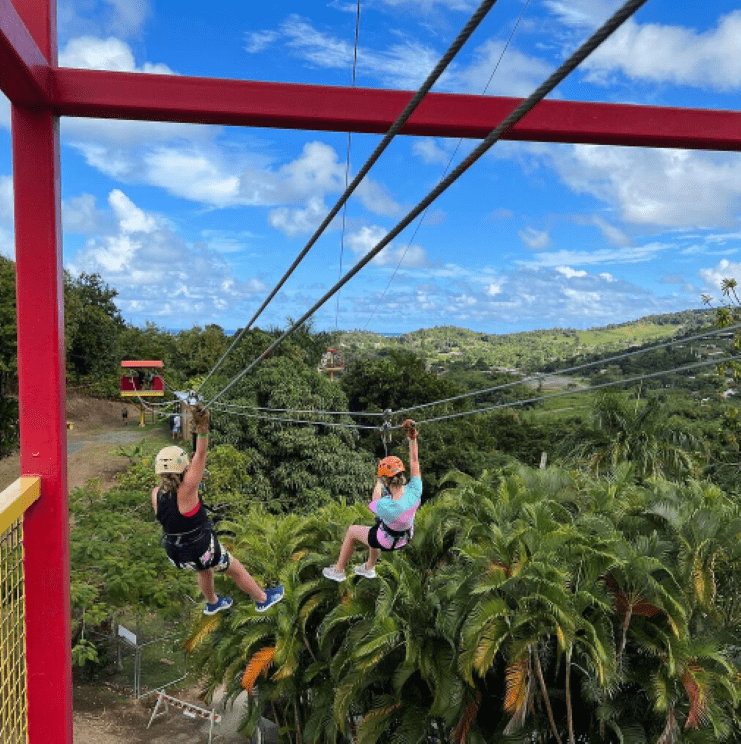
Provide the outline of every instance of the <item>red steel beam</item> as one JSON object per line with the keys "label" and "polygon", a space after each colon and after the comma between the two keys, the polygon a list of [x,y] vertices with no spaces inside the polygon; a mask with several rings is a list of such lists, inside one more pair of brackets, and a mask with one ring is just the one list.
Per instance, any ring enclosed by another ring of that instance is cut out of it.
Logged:
{"label": "red steel beam", "polygon": [[[0,90],[14,103],[28,106],[48,103],[51,89],[51,68],[11,0],[0,0]],[[21,0],[17,0],[16,4],[21,7]]]}
{"label": "red steel beam", "polygon": [[[47,106],[23,107],[15,100],[12,107],[12,130],[15,219],[19,394],[22,474],[41,476],[41,496],[24,514],[24,580],[26,611],[26,647],[29,744],[73,744],[72,707],[69,521],[67,475],[62,253],[60,215],[59,123]],[[56,0],[15,0],[15,6],[42,57],[54,66],[56,59]]]}
{"label": "red steel beam", "polygon": [[[316,130],[385,133],[412,96],[412,92],[361,88],[350,88],[57,68],[54,72],[54,111],[61,116],[113,118]],[[717,150],[741,150],[741,111],[675,108],[603,103],[545,100],[523,119],[504,139],[536,141]],[[522,99],[468,95],[429,93],[405,126],[403,134],[425,136],[483,138],[519,104]]]}

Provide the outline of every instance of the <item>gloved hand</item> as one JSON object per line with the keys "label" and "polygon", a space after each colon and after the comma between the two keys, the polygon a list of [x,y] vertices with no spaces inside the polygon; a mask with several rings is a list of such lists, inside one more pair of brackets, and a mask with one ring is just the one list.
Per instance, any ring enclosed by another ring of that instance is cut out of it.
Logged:
{"label": "gloved hand", "polygon": [[417,426],[415,421],[411,419],[408,419],[403,422],[402,427],[406,434],[409,439],[414,440],[417,438],[418,434]]}
{"label": "gloved hand", "polygon": [[196,431],[199,434],[206,434],[209,432],[210,418],[210,413],[208,410],[204,410],[202,404],[198,402],[191,410]]}

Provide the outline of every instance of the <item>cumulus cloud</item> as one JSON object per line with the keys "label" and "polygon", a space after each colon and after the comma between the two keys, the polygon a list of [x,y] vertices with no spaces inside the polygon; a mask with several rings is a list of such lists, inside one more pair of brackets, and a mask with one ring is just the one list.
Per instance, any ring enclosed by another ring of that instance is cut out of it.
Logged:
{"label": "cumulus cloud", "polygon": [[73,36],[113,34],[120,37],[127,38],[139,34],[151,13],[150,3],[146,0],[60,0],[57,13],[60,37],[69,38]]}
{"label": "cumulus cloud", "polygon": [[[616,209],[622,219],[629,223],[666,228],[707,228],[737,225],[741,202],[741,180],[738,176],[741,161],[736,153],[711,153],[666,149],[634,149],[586,145],[530,145],[525,148],[553,167],[564,183],[576,193],[590,194]],[[606,225],[596,221],[597,226],[605,232]],[[612,237],[621,239],[619,233],[612,233]]]}
{"label": "cumulus cloud", "polygon": [[720,18],[714,29],[702,32],[689,28],[658,23],[642,24],[631,18],[592,55],[585,61],[583,67],[589,72],[588,79],[599,84],[608,82],[612,73],[621,72],[630,79],[691,86],[722,91],[733,91],[741,89],[741,58],[738,53],[738,40],[741,36],[741,10],[735,10]]}
{"label": "cumulus cloud", "polygon": [[110,215],[102,210],[98,209],[95,196],[88,194],[83,194],[63,201],[62,208],[62,224],[65,233],[91,235],[101,232],[108,232],[112,226]]}
{"label": "cumulus cloud", "polygon": [[554,268],[558,273],[568,278],[573,278],[577,277],[580,278],[588,276],[586,270],[575,270],[570,267],[566,266],[558,266]]}
{"label": "cumulus cloud", "polygon": [[521,239],[530,250],[536,251],[540,251],[544,250],[550,246],[552,242],[550,237],[547,231],[540,231],[530,227],[524,229],[517,232]]}
{"label": "cumulus cloud", "polygon": [[175,74],[171,68],[161,63],[156,64],[145,62],[140,68],[136,65],[133,52],[129,44],[115,37],[110,37],[103,39],[90,36],[84,36],[71,39],[59,53],[59,65],[63,67],[105,70],[125,72],[142,72],[156,74]]}
{"label": "cumulus cloud", "polygon": [[[401,268],[420,268],[427,267],[429,263],[426,252],[421,246],[412,244],[398,244],[393,242],[384,248],[371,262],[378,266],[390,266],[395,267],[400,264]],[[371,250],[384,238],[388,231],[380,226],[364,226],[357,231],[348,233],[346,243],[350,249],[359,259],[363,257]]]}
{"label": "cumulus cloud", "polygon": [[[552,70],[552,65],[535,57],[522,53],[511,45],[507,50],[506,54],[500,59],[505,42],[497,39],[490,39],[475,49],[473,62],[468,66],[460,66],[453,69],[448,80],[448,87],[455,92],[486,93],[490,95],[519,96],[524,97],[530,95],[535,87],[541,83]],[[496,72],[492,75],[494,68]]]}
{"label": "cumulus cloud", "polygon": [[232,317],[246,311],[255,293],[265,291],[266,287],[258,278],[238,279],[222,256],[205,242],[189,243],[180,237],[166,218],[139,208],[122,190],[114,189],[108,196],[112,227],[109,233],[90,238],[76,254],[68,267],[74,275],[83,271],[98,273],[119,291],[118,303],[125,316],[140,321],[155,318],[166,318],[167,322],[179,324],[221,322],[227,313]]}
{"label": "cumulus cloud", "polygon": [[741,281],[741,263],[722,259],[716,266],[700,269],[699,274],[702,280],[708,289],[712,291],[720,292],[723,280],[731,278]]}

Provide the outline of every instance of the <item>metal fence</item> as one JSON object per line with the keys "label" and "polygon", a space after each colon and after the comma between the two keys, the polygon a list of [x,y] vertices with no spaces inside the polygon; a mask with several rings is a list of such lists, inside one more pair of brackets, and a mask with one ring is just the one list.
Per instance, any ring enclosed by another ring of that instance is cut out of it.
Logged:
{"label": "metal fence", "polygon": [[141,633],[135,633],[120,625],[115,626],[115,635],[86,630],[85,634],[107,658],[106,681],[135,698],[139,698],[176,685],[186,679],[189,673],[189,656],[183,645],[183,637],[181,633],[174,633],[152,638]]}
{"label": "metal fence", "polygon": [[27,713],[25,646],[25,603],[23,561],[23,529],[21,516],[0,537],[0,595],[2,602],[0,621],[0,742],[27,742]]}
{"label": "metal fence", "polygon": [[28,737],[28,719],[27,680],[25,646],[25,602],[23,516],[26,509],[40,496],[40,478],[26,477],[18,480],[0,493],[0,742],[24,744]]}

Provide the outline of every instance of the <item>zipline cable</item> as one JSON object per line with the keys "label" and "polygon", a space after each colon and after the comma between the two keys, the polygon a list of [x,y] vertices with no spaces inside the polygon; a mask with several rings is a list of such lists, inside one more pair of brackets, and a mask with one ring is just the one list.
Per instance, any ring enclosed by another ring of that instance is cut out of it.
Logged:
{"label": "zipline cable", "polygon": [[[392,274],[375,307],[371,313],[363,329],[367,330],[368,326],[375,315],[395,278],[401,266],[406,255],[422,225],[430,208],[428,206],[422,214]],[[526,0],[495,65],[486,85],[482,91],[481,96],[485,95],[500,65],[529,4],[531,0]],[[444,178],[450,169],[464,139],[460,138],[443,171],[441,178]]]}
{"label": "zipline cable", "polygon": [[372,430],[378,430],[379,427],[359,424],[327,421],[305,420],[296,419],[285,417],[278,417],[232,410],[219,406],[215,406],[211,409],[221,413],[249,418],[253,418],[276,422],[304,424],[344,428]]}
{"label": "zipline cable", "polygon": [[[361,0],[357,0],[357,4],[355,24],[354,51],[353,55],[352,76],[352,86],[354,89],[356,82],[356,75],[358,51],[359,30],[361,7]],[[346,229],[346,221],[347,201],[342,206],[342,223],[340,241],[340,253],[338,277],[342,276],[345,235]],[[345,189],[347,189],[349,184],[350,161],[352,138],[352,132],[348,132],[347,139],[347,147],[345,177]],[[340,298],[338,293],[337,297],[335,319],[335,329],[337,329],[339,316]]]}
{"label": "zipline cable", "polygon": [[335,217],[371,168],[380,157],[391,141],[401,130],[411,115],[466,42],[498,0],[483,0],[468,22],[388,131],[364,165],[317,229],[308,242],[247,324],[236,336],[232,343],[203,381],[196,392],[200,391],[208,380],[264,310]]}
{"label": "zipline cable", "polygon": [[243,410],[252,410],[264,412],[289,413],[301,414],[310,413],[325,415],[371,416],[382,417],[387,416],[382,412],[363,412],[341,411],[330,411],[315,409],[275,408],[234,404],[221,402],[221,406]]}
{"label": "zipline cable", "polygon": [[687,343],[715,335],[722,334],[741,327],[741,323],[685,338],[676,339],[649,347],[589,362],[579,365],[535,376],[529,375],[519,380],[454,396],[441,400],[417,405],[395,411],[397,415],[424,408],[451,402],[517,386],[527,382],[545,380],[549,378],[568,374],[599,365],[604,365],[652,351],[683,343]]}
{"label": "zipline cable", "polygon": [[481,143],[448,177],[444,179],[414,208],[336,284],[286,331],[269,346],[224,388],[206,404],[207,408],[275,349],[278,345],[295,331],[379,253],[438,197],[489,150],[501,137],[503,133],[510,129],[531,110],[592,52],[644,4],[648,0],[629,0],[588,39],[542,84],[484,139]]}
{"label": "zipline cable", "polygon": [[[675,373],[690,371],[703,367],[721,364],[737,358],[730,356],[719,360],[704,361],[681,367],[603,383],[579,390],[573,390],[504,403],[477,409],[434,417],[417,421],[418,424],[429,423],[507,408],[511,408],[561,397],[571,396],[619,385],[631,383]],[[400,429],[402,425],[396,425],[393,429]]]}

